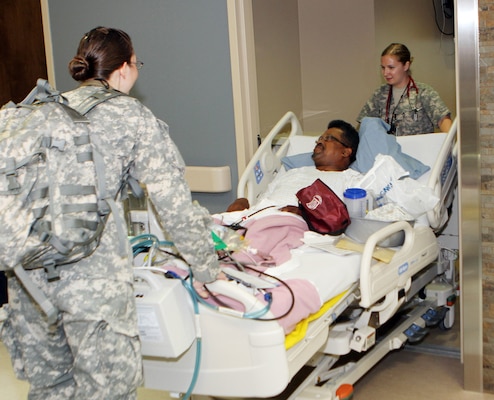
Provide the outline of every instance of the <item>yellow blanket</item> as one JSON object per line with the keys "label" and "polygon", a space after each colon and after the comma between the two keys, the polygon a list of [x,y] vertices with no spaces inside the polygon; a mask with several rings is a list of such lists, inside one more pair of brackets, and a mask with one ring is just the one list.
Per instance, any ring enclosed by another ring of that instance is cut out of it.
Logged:
{"label": "yellow blanket", "polygon": [[332,307],[344,296],[347,291],[346,291],[329,300],[323,304],[321,308],[317,312],[312,314],[308,317],[298,323],[293,331],[286,335],[285,340],[285,347],[287,350],[293,346],[305,337],[308,327],[309,323],[321,317],[326,311]]}

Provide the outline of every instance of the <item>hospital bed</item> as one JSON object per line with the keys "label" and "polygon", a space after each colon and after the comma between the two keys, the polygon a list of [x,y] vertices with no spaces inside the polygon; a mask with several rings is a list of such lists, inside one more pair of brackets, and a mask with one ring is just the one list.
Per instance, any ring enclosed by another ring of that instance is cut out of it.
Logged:
{"label": "hospital bed", "polygon": [[[298,324],[294,331],[287,334],[276,320],[263,321],[246,317],[247,313],[256,315],[267,306],[238,283],[218,281],[208,286],[212,292],[233,298],[244,306],[245,313],[215,309],[195,302],[179,279],[168,279],[161,274],[142,269],[136,270],[136,298],[143,351],[145,386],[174,393],[224,397],[273,397],[285,392],[287,398],[318,397],[329,399],[338,399],[345,384],[352,385],[390,351],[401,348],[405,343],[419,341],[430,327],[439,325],[447,330],[454,322],[453,311],[456,289],[452,262],[443,256],[436,237],[446,223],[453,192],[456,185],[456,121],[449,133],[431,134],[398,138],[404,152],[431,166],[431,170],[419,179],[434,190],[440,200],[439,204],[426,215],[425,223],[395,222],[372,234],[363,246],[362,251],[343,256],[303,246],[292,251],[292,257],[287,263],[275,268],[278,279],[308,279],[316,286],[322,305],[320,311]],[[262,143],[239,181],[238,197],[248,197],[252,204],[274,178],[283,173],[282,157],[300,152],[311,151],[314,145],[314,137],[304,135],[295,114],[288,112],[276,125]],[[374,257],[378,244],[398,232],[404,235],[403,245],[393,248],[394,254],[390,262],[377,261]],[[392,323],[385,336],[380,335],[380,329]],[[353,360],[340,364],[347,356]],[[357,354],[358,361],[352,359],[351,354]],[[262,317],[269,319],[269,312]]]}

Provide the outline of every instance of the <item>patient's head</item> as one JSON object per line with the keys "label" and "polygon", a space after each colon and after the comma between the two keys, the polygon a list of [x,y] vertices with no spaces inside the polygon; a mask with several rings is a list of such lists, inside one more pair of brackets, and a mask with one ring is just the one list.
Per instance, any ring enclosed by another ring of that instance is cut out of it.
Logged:
{"label": "patient's head", "polygon": [[352,162],[356,159],[356,154],[359,142],[359,135],[355,128],[350,124],[341,120],[333,120],[328,124],[328,128],[317,140],[313,151],[312,158],[317,169],[321,170],[336,171],[341,171],[347,169]]}

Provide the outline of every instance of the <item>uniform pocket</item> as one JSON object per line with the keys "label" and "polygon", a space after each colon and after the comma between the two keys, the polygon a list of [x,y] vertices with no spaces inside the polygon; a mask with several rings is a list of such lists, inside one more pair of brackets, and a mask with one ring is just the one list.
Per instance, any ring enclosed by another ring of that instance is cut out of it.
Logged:
{"label": "uniform pocket", "polygon": [[120,399],[126,399],[128,395],[133,394],[143,380],[139,336],[131,337],[114,331],[106,321],[99,321],[94,330],[81,344],[75,362],[74,374],[82,373],[90,378],[88,382],[96,383],[98,387],[90,389],[86,386],[89,393],[94,390],[94,393],[105,394],[103,398]]}

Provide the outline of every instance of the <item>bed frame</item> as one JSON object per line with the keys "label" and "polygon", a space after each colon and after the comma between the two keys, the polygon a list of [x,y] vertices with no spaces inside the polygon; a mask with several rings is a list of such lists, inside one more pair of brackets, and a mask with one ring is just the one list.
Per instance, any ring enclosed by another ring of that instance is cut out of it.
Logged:
{"label": "bed frame", "polygon": [[[440,230],[444,225],[456,180],[456,122],[440,147],[438,161],[432,169],[428,183],[441,197],[442,205],[428,215],[431,227],[421,225],[413,227],[406,222],[396,222],[373,234],[365,244],[360,263],[360,280],[342,294],[331,308],[319,318],[310,323],[305,338],[286,351],[284,330],[275,321],[261,322],[215,311],[200,305],[195,319],[196,333],[177,354],[159,355],[152,341],[143,340],[145,387],[176,393],[224,397],[272,397],[289,390],[288,398],[323,397],[327,399],[337,399],[337,390],[343,384],[353,384],[389,352],[399,348],[407,341],[420,339],[426,332],[428,327],[440,324],[447,328],[453,324],[450,300],[454,297],[456,288],[452,280],[446,285],[444,277],[451,276],[451,263],[442,258],[435,232]],[[290,143],[287,137],[302,135],[302,129],[295,115],[289,111],[277,124],[262,144],[240,180],[238,192],[239,197],[248,197],[252,204],[269,183],[281,170],[280,159],[287,153]],[[152,293],[164,293],[171,290],[181,292],[174,280],[165,278],[149,283],[145,277],[136,284],[138,310]],[[378,243],[400,230],[405,233],[405,240],[389,264],[375,261],[372,255]],[[218,281],[209,285],[212,291],[235,298],[251,310],[262,307],[256,298],[224,281]],[[401,322],[384,337],[376,343],[376,330],[388,323],[398,312],[403,315]],[[173,322],[179,333],[183,318],[190,320],[194,314],[192,302],[187,302],[180,315]],[[351,362],[342,367],[334,368],[335,362],[348,353],[363,354],[358,363]],[[441,280],[432,290],[427,290],[428,284]]]}

